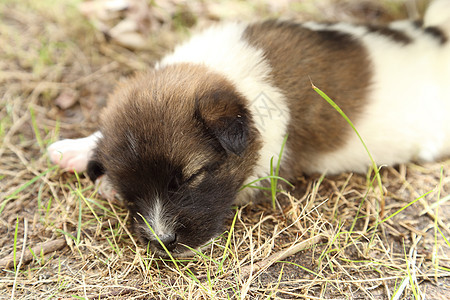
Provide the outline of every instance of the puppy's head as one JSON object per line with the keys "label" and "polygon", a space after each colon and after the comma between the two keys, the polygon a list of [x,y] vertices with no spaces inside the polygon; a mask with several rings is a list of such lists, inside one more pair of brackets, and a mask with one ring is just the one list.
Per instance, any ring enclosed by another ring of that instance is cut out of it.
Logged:
{"label": "puppy's head", "polygon": [[175,255],[181,255],[189,249],[185,247],[198,248],[220,233],[231,204],[244,181],[249,175],[257,159],[257,151],[260,146],[257,132],[254,126],[244,98],[236,90],[233,85],[222,76],[210,71],[205,67],[186,64],[180,64],[137,76],[120,86],[111,97],[109,105],[102,115],[101,131],[103,136],[99,141],[94,155],[88,166],[88,173],[92,180],[102,174],[106,174],[117,191],[125,200],[134,220],[134,225],[142,240],[162,256],[165,252],[158,239]]}

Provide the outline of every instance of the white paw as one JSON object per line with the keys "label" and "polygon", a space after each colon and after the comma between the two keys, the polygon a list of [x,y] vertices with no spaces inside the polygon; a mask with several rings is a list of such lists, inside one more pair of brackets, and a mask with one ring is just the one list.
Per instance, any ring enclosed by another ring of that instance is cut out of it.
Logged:
{"label": "white paw", "polygon": [[66,139],[56,142],[49,146],[47,150],[50,158],[51,162],[58,165],[66,171],[72,171],[81,172],[85,171],[87,166],[88,160],[88,154],[92,149],[87,148],[80,144],[79,140]]}
{"label": "white paw", "polygon": [[81,172],[85,171],[92,152],[96,145],[99,136],[98,132],[92,135],[85,138],[75,139],[67,139],[55,142],[48,147],[47,151],[50,159],[52,163],[59,165],[63,170],[71,172],[75,171],[77,172]]}
{"label": "white paw", "polygon": [[106,175],[102,175],[96,179],[95,184],[96,188],[98,189],[98,193],[103,197],[107,199],[113,199],[117,194],[116,190],[113,187],[110,182],[108,177]]}

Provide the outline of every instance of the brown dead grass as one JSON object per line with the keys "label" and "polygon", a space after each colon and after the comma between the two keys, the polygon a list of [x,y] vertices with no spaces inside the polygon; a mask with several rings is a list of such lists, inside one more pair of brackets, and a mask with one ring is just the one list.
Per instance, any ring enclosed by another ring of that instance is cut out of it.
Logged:
{"label": "brown dead grass", "polygon": [[[48,1],[4,1],[0,5],[0,136],[2,141],[0,145],[0,298],[23,299],[151,299],[303,298],[308,299],[389,299],[398,290],[402,291],[400,298],[450,299],[449,193],[450,189],[450,161],[421,165],[412,164],[382,169],[383,196],[378,187],[371,186],[372,176],[349,174],[321,179],[317,177],[299,177],[295,190],[279,194],[276,210],[266,201],[234,209],[228,224],[229,229],[202,254],[190,259],[173,262],[151,257],[128,230],[128,214],[121,203],[99,197],[88,180],[54,170],[45,155],[45,147],[59,137],[80,137],[95,130],[98,112],[116,81],[136,70],[143,69],[152,64],[174,40],[184,35],[183,31],[167,30],[154,35],[154,46],[148,51],[130,51],[106,42],[79,14],[74,0],[67,0],[52,4]],[[389,3],[322,0],[297,3],[285,2],[290,8],[274,6],[278,1],[251,6],[234,13],[249,17],[283,14],[304,18],[364,19],[367,15],[373,22],[381,22],[405,15],[403,5]],[[75,98],[77,104],[64,110],[55,107],[55,101],[62,95]],[[380,196],[386,199],[385,215],[380,218]],[[401,210],[417,198],[415,204]]]}

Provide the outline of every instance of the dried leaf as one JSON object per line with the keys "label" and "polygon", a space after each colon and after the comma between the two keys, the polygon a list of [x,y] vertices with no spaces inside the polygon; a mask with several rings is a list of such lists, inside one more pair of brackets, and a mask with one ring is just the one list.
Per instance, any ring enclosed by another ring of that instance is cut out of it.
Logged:
{"label": "dried leaf", "polygon": [[69,108],[76,104],[78,99],[78,93],[75,91],[71,89],[67,89],[62,91],[60,95],[55,99],[55,105],[64,110]]}

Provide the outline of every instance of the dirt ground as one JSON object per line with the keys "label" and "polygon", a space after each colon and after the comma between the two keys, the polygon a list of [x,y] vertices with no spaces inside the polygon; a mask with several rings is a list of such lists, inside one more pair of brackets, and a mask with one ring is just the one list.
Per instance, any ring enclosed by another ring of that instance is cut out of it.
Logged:
{"label": "dirt ground", "polygon": [[[46,155],[46,146],[60,138],[81,137],[93,132],[97,126],[98,114],[116,83],[134,72],[148,68],[177,42],[189,36],[189,28],[201,27],[225,19],[254,19],[280,16],[302,20],[331,20],[383,22],[422,14],[427,1],[346,1],[342,0],[298,1],[149,1],[146,19],[137,14],[112,13],[106,21],[91,12],[80,13],[80,0],[43,1],[23,0],[2,0],[0,7],[0,299],[349,299],[450,299],[450,159],[435,163],[402,165],[381,168],[381,187],[372,174],[343,174],[332,177],[298,177],[295,188],[278,194],[275,209],[266,194],[256,203],[231,209],[226,231],[202,253],[192,258],[173,261],[153,257],[130,231],[127,211],[118,200],[101,198],[87,178],[63,172],[52,166]],[[128,18],[141,26],[136,35],[111,31],[115,23]]]}

